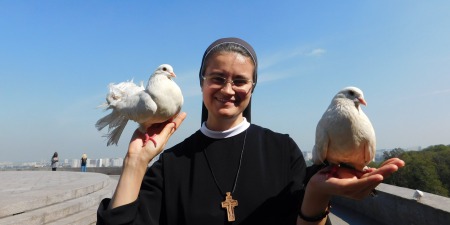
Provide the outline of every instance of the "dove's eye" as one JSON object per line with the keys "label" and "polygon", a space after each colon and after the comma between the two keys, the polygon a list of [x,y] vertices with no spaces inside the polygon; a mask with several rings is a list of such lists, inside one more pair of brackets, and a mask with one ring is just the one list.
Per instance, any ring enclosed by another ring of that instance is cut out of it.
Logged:
{"label": "dove's eye", "polygon": [[355,94],[355,92],[351,90],[350,89],[349,94],[352,96],[356,95]]}
{"label": "dove's eye", "polygon": [[167,68],[165,67],[162,68],[163,71],[167,71]]}

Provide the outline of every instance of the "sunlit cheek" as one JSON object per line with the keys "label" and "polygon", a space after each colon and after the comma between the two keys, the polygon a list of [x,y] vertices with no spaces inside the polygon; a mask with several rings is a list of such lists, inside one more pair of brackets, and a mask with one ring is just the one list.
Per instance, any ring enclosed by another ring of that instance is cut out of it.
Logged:
{"label": "sunlit cheek", "polygon": [[238,93],[238,95],[242,102],[245,102],[247,105],[251,97],[251,92],[247,92],[249,93]]}
{"label": "sunlit cheek", "polygon": [[202,94],[204,91],[205,85],[203,81],[201,84],[201,88],[200,86],[201,90]]}

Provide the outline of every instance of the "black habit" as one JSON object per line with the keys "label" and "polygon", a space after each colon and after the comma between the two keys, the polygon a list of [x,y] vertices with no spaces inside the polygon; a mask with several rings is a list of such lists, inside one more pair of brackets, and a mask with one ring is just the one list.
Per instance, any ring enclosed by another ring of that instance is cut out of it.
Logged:
{"label": "black habit", "polygon": [[[182,142],[162,153],[158,161],[149,168],[143,180],[138,199],[134,202],[111,210],[107,210],[110,199],[104,199],[98,209],[98,224],[146,224],[179,225],[255,224],[296,224],[297,217],[302,195],[304,191],[304,182],[307,171],[305,162],[298,146],[288,135],[276,133],[268,129],[252,124],[248,129],[242,159],[242,163],[232,197],[238,201],[238,206],[234,208],[237,221],[227,222],[227,211],[221,207],[221,203],[225,198],[225,192],[232,192],[246,131],[230,138],[218,139],[210,138],[198,131]],[[211,167],[207,166],[209,160]]]}

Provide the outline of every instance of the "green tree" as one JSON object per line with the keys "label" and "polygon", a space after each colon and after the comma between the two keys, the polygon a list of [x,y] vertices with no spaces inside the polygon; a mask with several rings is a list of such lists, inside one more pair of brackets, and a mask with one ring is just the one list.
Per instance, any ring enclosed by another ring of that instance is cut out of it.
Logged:
{"label": "green tree", "polygon": [[449,196],[450,184],[450,146],[440,145],[435,146],[431,146],[421,151],[413,152],[406,152],[401,149],[395,149],[385,154],[384,155],[386,159],[394,157],[398,157],[405,161],[406,166],[385,180],[385,183],[414,189],[418,189],[427,192],[436,194],[447,197]]}
{"label": "green tree", "polygon": [[384,160],[388,160],[387,159],[398,157],[397,158],[403,154],[404,152],[405,154],[405,150],[404,150],[400,148],[394,148],[393,150],[389,151],[387,151],[383,152],[383,156]]}
{"label": "green tree", "polygon": [[430,147],[430,151],[434,152],[432,161],[436,164],[436,169],[440,179],[444,186],[449,192],[450,194],[450,144],[449,146],[441,145],[436,145],[438,146],[434,146]]}

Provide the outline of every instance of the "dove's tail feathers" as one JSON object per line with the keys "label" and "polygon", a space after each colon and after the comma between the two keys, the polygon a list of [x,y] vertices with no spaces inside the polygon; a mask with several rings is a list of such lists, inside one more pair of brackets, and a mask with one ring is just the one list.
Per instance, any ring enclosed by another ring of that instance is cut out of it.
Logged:
{"label": "dove's tail feathers", "polygon": [[128,121],[129,120],[124,117],[120,117],[120,120],[114,121],[116,126],[112,127],[110,125],[110,129],[108,134],[104,136],[108,138],[107,145],[108,146],[113,144],[117,145],[121,135]]}
{"label": "dove's tail feathers", "polygon": [[109,126],[109,131],[114,128],[127,123],[128,119],[126,118],[118,112],[114,110],[111,113],[102,118],[98,120],[95,126],[99,131],[106,127],[107,126]]}
{"label": "dove's tail feathers", "polygon": [[97,106],[96,108],[100,108],[104,110],[102,111],[108,111],[106,110],[112,109],[112,108],[109,103],[105,102],[106,103],[102,103],[102,104]]}
{"label": "dove's tail feathers", "polygon": [[97,121],[96,126],[96,127],[99,131],[108,126],[108,133],[104,136],[108,138],[107,146],[112,145],[110,144],[115,144],[117,145],[119,139],[128,121],[128,119],[116,111],[113,111],[113,112]]}
{"label": "dove's tail feathers", "polygon": [[95,126],[99,132],[101,130],[111,123],[115,118],[119,116],[118,114],[113,111],[113,112],[107,115],[100,119],[96,122]]}

